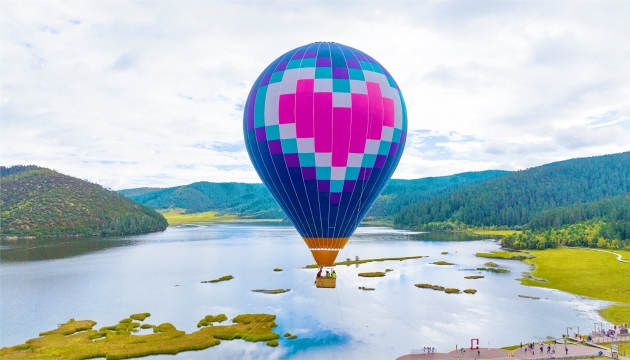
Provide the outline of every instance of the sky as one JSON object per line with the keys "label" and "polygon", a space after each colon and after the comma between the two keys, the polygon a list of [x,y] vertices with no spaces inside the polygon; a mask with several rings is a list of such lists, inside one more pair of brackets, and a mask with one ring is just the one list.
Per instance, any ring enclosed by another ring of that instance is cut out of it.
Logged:
{"label": "sky", "polygon": [[177,186],[199,181],[260,182],[244,147],[242,128],[243,105],[254,81],[268,64],[288,50],[316,41],[331,41],[357,48],[378,60],[397,80],[407,104],[409,133],[405,152],[393,177],[408,179],[494,169],[519,170],[565,159],[630,151],[630,1],[290,1],[280,2],[253,1],[0,1],[0,165],[35,164],[115,189]]}

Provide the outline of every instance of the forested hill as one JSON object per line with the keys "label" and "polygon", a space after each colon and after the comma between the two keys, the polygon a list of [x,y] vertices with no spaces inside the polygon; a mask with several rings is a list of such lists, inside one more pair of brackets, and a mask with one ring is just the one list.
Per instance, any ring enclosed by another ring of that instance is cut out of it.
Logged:
{"label": "forested hill", "polygon": [[520,171],[459,190],[447,195],[434,198],[405,208],[394,218],[394,225],[401,228],[416,229],[426,228],[430,223],[459,222],[469,226],[513,226],[524,225],[544,210],[597,201],[610,197],[630,193],[630,152],[617,154],[567,160]]}
{"label": "forested hill", "polygon": [[285,218],[284,214],[272,196],[263,184],[227,183],[198,182],[188,185],[162,189],[143,188],[118,191],[135,201],[151,208],[160,210],[172,208],[185,209],[186,214],[210,211],[215,211],[226,214],[236,214],[242,217],[259,218]]}
{"label": "forested hill", "polygon": [[409,180],[394,179],[390,180],[386,187],[370,210],[366,217],[368,219],[372,217],[378,218],[389,217],[393,216],[407,206],[424,200],[428,200],[437,196],[445,195],[457,190],[495,178],[509,174],[511,172],[496,170],[487,170],[489,171],[472,172],[468,172],[447,176],[435,177],[431,177]]}
{"label": "forested hill", "polygon": [[38,237],[80,235],[113,235],[136,234],[164,230],[168,225],[162,215],[115,192],[106,189],[99,185],[61,174],[55,171],[34,166],[20,166],[8,167],[1,166],[0,171],[2,175],[0,181],[1,189],[0,206],[1,210],[0,225],[0,233],[1,237],[18,236],[34,236]]}
{"label": "forested hill", "polygon": [[502,240],[502,245],[507,248],[516,249],[540,249],[564,246],[578,246],[621,249],[625,248],[630,250],[630,195],[620,195],[615,197],[605,199],[600,201],[546,210],[536,215],[525,227],[525,232],[505,236]]}
{"label": "forested hill", "polygon": [[[215,211],[226,214],[235,214],[241,217],[258,218],[285,218],[284,214],[267,189],[263,184],[222,183],[198,182],[188,185],[163,189],[145,188],[123,190],[119,192],[134,200],[155,209],[165,209],[174,208],[185,209],[185,213],[193,213],[209,211]],[[483,171],[481,172],[470,172],[449,176],[424,178],[412,180],[391,180],[366,217],[368,219],[376,218],[380,219],[392,216],[409,204],[440,195],[510,173],[506,171]]]}

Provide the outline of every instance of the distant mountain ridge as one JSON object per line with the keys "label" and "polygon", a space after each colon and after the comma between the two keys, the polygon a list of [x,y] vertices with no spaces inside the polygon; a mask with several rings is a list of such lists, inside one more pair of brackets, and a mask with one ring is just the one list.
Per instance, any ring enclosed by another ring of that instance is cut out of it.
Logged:
{"label": "distant mountain ridge", "polygon": [[23,236],[46,237],[54,236],[99,235],[120,235],[137,234],[163,230],[169,225],[162,215],[115,192],[106,189],[99,185],[62,174],[52,170],[32,165],[26,166],[19,165],[11,167],[0,166],[1,179],[0,216],[0,237]]}
{"label": "distant mountain ridge", "polygon": [[[250,218],[282,218],[286,217],[267,189],[263,184],[228,183],[197,182],[193,184],[162,189],[148,188],[138,188],[118,191],[133,200],[157,210],[174,209],[185,209],[185,213],[193,213],[209,211],[215,211],[225,214],[235,214],[241,217]],[[410,180],[391,180],[366,217],[367,219],[391,217],[407,205],[436,196],[445,194],[467,186],[505,175],[510,173],[506,171],[490,170],[492,171],[471,172],[441,177],[433,177]]]}
{"label": "distant mountain ridge", "polygon": [[428,224],[450,222],[474,227],[487,226],[523,226],[543,211],[560,207],[599,201],[607,198],[630,193],[630,152],[616,154],[566,160],[519,171],[456,191],[449,194],[432,198],[407,207],[394,217],[394,227],[411,229],[426,229]]}

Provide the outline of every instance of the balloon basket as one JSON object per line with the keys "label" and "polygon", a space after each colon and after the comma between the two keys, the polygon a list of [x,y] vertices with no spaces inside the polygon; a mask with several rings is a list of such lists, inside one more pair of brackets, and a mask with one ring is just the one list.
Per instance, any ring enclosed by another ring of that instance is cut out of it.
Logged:
{"label": "balloon basket", "polygon": [[316,279],[316,287],[319,288],[336,288],[336,278],[326,277],[319,277],[317,278]]}

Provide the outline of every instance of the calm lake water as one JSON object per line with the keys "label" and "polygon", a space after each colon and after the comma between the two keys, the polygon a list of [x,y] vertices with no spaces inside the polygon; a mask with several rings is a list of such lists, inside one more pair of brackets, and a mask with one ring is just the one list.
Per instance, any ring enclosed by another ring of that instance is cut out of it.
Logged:
{"label": "calm lake water", "polygon": [[[196,323],[206,315],[224,313],[230,318],[242,313],[276,313],[279,333],[290,332],[299,336],[296,340],[281,339],[279,348],[271,348],[262,343],[248,343],[240,340],[224,341],[220,345],[203,351],[182,353],[175,358],[329,358],[342,356],[352,358],[395,358],[427,345],[444,352],[469,343],[471,338],[479,338],[482,346],[497,347],[562,335],[569,325],[591,330],[594,322],[603,321],[596,311],[607,303],[578,297],[557,291],[522,286],[516,279],[530,267],[518,261],[496,260],[509,274],[484,273],[485,279],[467,280],[463,276],[479,273],[466,270],[480,266],[487,260],[475,257],[475,253],[500,249],[495,240],[472,239],[461,234],[428,233],[422,234],[371,227],[360,227],[337,259],[394,257],[424,255],[429,257],[415,260],[380,262],[338,267],[337,289],[316,289],[313,283],[316,270],[302,268],[314,260],[294,228],[269,224],[247,223],[173,227],[161,233],[115,238],[58,240],[48,245],[39,241],[3,242],[0,252],[0,347],[19,344],[45,330],[53,329],[70,318],[96,320],[99,327],[114,324],[133,313],[149,311],[153,315],[144,321],[153,325],[171,321],[179,330],[197,331]],[[472,288],[479,290],[475,295],[463,294],[456,295],[415,287],[414,283],[427,283],[463,289]],[[383,271],[387,268],[394,269],[382,278],[362,278],[356,274],[366,271]],[[252,289],[273,289],[290,288],[290,292],[278,295],[255,294]],[[215,284],[199,283],[228,274],[233,275],[235,280]],[[429,264],[439,260],[451,262],[456,266],[438,266]],[[358,286],[374,287],[376,291],[361,291]],[[542,298],[534,300],[517,296],[526,295]],[[274,267],[284,268],[284,272],[273,272]],[[155,356],[169,360],[174,356]]]}

